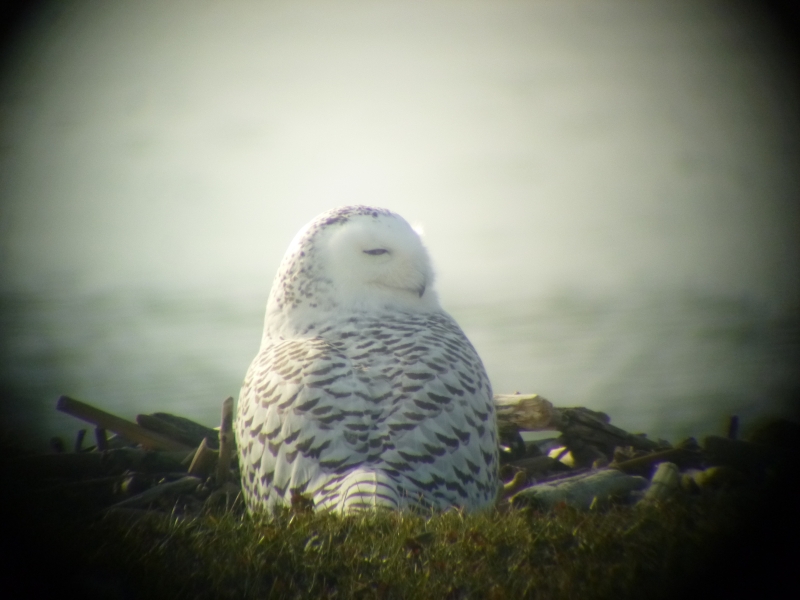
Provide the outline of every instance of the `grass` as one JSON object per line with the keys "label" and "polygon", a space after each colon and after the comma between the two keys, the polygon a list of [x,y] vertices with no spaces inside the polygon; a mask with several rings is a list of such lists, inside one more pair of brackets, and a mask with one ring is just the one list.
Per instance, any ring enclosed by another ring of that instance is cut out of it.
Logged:
{"label": "grass", "polygon": [[[797,439],[795,428],[790,439],[776,447],[774,464],[761,476],[746,476],[687,492],[661,504],[608,504],[583,512],[561,505],[546,513],[533,507],[496,509],[470,515],[453,510],[426,515],[391,512],[366,513],[345,517],[311,512],[301,503],[268,516],[252,517],[239,504],[226,511],[222,504],[191,517],[177,504],[172,513],[157,511],[102,511],[109,499],[82,492],[84,486],[54,485],[47,481],[23,481],[3,472],[4,523],[0,536],[2,597],[70,597],[115,599],[160,598],[295,598],[464,600],[469,599],[633,599],[770,597],[795,583],[800,518],[796,498],[790,493]],[[5,458],[14,459],[14,446],[9,445]]]}
{"label": "grass", "polygon": [[601,511],[580,512],[564,506],[545,514],[529,509],[463,514],[455,510],[427,516],[388,512],[370,513],[346,517],[282,509],[269,518],[255,518],[234,512],[187,518],[152,513],[134,521],[114,514],[84,522],[68,534],[75,566],[70,571],[71,581],[80,583],[82,592],[108,598],[430,598],[434,599],[609,598],[687,598],[706,588],[716,592],[738,584],[728,569],[737,570],[756,530],[742,525],[756,504],[746,495],[714,492],[688,496],[661,505],[608,507]]}

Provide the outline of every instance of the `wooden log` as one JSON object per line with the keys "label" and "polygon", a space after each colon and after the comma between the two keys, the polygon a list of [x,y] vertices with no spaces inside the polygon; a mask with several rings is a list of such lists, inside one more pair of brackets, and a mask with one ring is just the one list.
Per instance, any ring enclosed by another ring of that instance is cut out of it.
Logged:
{"label": "wooden log", "polygon": [[111,509],[144,507],[155,501],[165,497],[173,497],[182,494],[191,492],[197,489],[201,482],[199,478],[190,476],[186,476],[174,481],[160,484],[149,489],[141,493],[119,502],[110,507]]}
{"label": "wooden log", "polygon": [[592,435],[581,436],[577,435],[575,431],[570,431],[562,434],[559,441],[565,445],[569,452],[571,457],[570,464],[575,467],[588,467],[597,462],[608,462],[609,456],[607,452],[608,446],[599,441]]}
{"label": "wooden log", "polygon": [[588,510],[596,500],[603,501],[614,497],[627,496],[630,492],[642,489],[648,485],[648,480],[642,477],[633,476],[611,469],[596,470],[551,482],[537,484],[519,492],[512,497],[512,504],[516,506],[524,506],[532,504],[544,508],[551,508],[557,504],[563,502],[570,506],[583,510]]}
{"label": "wooden log", "polygon": [[648,454],[620,462],[612,462],[609,467],[631,474],[648,474],[655,464],[665,462],[672,462],[683,468],[701,465],[703,458],[698,452],[681,448],[674,448],[667,450]]}
{"label": "wooden log", "polygon": [[715,466],[702,470],[690,470],[683,474],[683,478],[682,482],[684,487],[689,489],[720,488],[731,486],[744,484],[748,481],[748,477],[741,472],[731,467],[725,466]]}
{"label": "wooden log", "polygon": [[106,429],[102,427],[95,427],[94,431],[96,443],[97,450],[101,451],[105,451],[109,449],[109,446]]}
{"label": "wooden log", "polygon": [[527,481],[527,477],[525,471],[519,471],[514,476],[512,480],[501,485],[498,492],[497,502],[501,501],[508,497],[513,495],[523,487]]}
{"label": "wooden log", "polygon": [[199,424],[185,418],[167,413],[155,413],[151,414],[138,414],[135,420],[140,426],[192,447],[197,447],[205,438],[209,447],[218,448],[218,432],[213,429]]}
{"label": "wooden log", "polygon": [[188,470],[188,474],[193,476],[206,477],[213,471],[218,458],[218,452],[210,448],[205,437],[194,454],[194,456]]}
{"label": "wooden log", "polygon": [[677,465],[670,462],[661,462],[658,465],[652,477],[649,485],[642,500],[644,502],[657,502],[666,500],[673,496],[681,488],[681,475]]}
{"label": "wooden log", "polygon": [[82,451],[83,442],[86,434],[86,429],[80,429],[77,433],[76,437],[75,446],[75,452],[78,453]]}
{"label": "wooden log", "polygon": [[197,439],[199,444],[203,437],[207,437],[209,441],[210,446],[215,449],[218,442],[218,431],[182,416],[170,414],[170,413],[157,412],[151,415],[170,423],[195,439]]}
{"label": "wooden log", "polygon": [[122,478],[118,486],[120,492],[124,495],[129,497],[140,493],[144,491],[150,487],[152,480],[152,476],[148,476],[138,472],[131,472],[126,473]]}
{"label": "wooden log", "polygon": [[228,397],[223,401],[222,408],[221,424],[219,434],[220,446],[216,474],[217,484],[225,483],[229,479],[231,459],[233,455],[235,442],[233,432],[233,397]]}
{"label": "wooden log", "polygon": [[174,451],[183,450],[192,450],[191,446],[176,441],[157,433],[148,430],[136,424],[101,410],[88,404],[62,395],[58,400],[56,406],[59,411],[64,412],[82,420],[92,423],[98,427],[112,431],[149,449],[168,450]]}
{"label": "wooden log", "polygon": [[508,464],[513,467],[519,468],[523,470],[529,478],[539,478],[545,474],[553,472],[561,472],[570,470],[569,467],[560,461],[548,456],[537,456],[513,461]]}
{"label": "wooden log", "polygon": [[532,431],[555,429],[557,420],[557,412],[551,403],[537,394],[493,395],[497,414],[498,428],[503,429],[514,429]]}
{"label": "wooden log", "polygon": [[567,436],[580,438],[597,446],[610,455],[616,446],[631,446],[637,449],[652,451],[661,447],[659,443],[640,435],[632,434],[618,427],[611,425],[607,415],[581,407],[558,409],[559,421],[558,429]]}
{"label": "wooden log", "polygon": [[634,435],[620,428],[610,424],[610,418],[607,414],[582,407],[556,408],[548,401],[536,394],[494,395],[499,431],[502,439],[510,439],[517,431],[557,430],[562,433],[561,439],[570,450],[575,458],[577,466],[601,464],[611,459],[616,447],[632,447],[639,450],[651,452],[664,447],[664,443],[657,442],[640,435]]}
{"label": "wooden log", "polygon": [[241,490],[240,486],[231,482],[226,482],[221,486],[210,494],[205,500],[203,505],[205,509],[213,509],[223,504],[225,511],[229,511],[241,497]]}

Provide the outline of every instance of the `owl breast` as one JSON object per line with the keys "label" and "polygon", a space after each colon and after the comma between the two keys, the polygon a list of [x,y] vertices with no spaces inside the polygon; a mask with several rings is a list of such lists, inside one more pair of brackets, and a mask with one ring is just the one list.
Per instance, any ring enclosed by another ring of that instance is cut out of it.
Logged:
{"label": "owl breast", "polygon": [[237,425],[243,486],[250,511],[260,511],[291,502],[292,494],[309,494],[317,507],[344,513],[371,507],[441,509],[456,505],[472,510],[492,504],[497,492],[497,447],[495,418],[490,384],[477,354],[456,323],[444,313],[422,315],[393,313],[369,316],[351,316],[323,327],[313,326],[296,338],[265,343],[250,367],[240,396]]}
{"label": "owl breast", "polygon": [[429,256],[416,232],[402,217],[385,209],[362,206],[346,206],[323,213],[300,231],[290,245],[274,281],[269,298],[261,346],[246,375],[237,410],[236,429],[243,489],[250,510],[257,513],[291,501],[295,494],[309,495],[317,508],[345,513],[372,508],[447,508],[453,506],[476,509],[491,505],[496,497],[498,464],[495,415],[490,384],[478,355],[457,324],[439,305]]}

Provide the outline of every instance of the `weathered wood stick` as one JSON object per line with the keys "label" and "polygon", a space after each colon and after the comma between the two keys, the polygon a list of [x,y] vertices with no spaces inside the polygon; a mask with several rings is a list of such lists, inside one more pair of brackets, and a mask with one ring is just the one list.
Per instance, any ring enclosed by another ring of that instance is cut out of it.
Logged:
{"label": "weathered wood stick", "polygon": [[658,443],[645,437],[632,434],[618,427],[611,425],[607,415],[581,407],[556,409],[559,417],[558,429],[566,435],[573,435],[587,441],[607,447],[612,450],[616,446],[632,446],[638,449],[653,451],[659,447]]}
{"label": "weathered wood stick", "polygon": [[672,462],[676,463],[680,466],[688,466],[699,462],[699,453],[681,448],[674,448],[665,451],[657,452],[634,458],[617,463],[612,462],[610,466],[613,468],[626,473],[636,473],[645,472],[655,464],[665,462]]}
{"label": "weathered wood stick", "polygon": [[527,479],[525,471],[519,471],[514,476],[512,480],[503,484],[499,487],[497,499],[496,501],[499,502],[510,496],[511,496],[524,487]]}
{"label": "weathered wood stick", "polygon": [[107,436],[106,429],[98,426],[94,430],[95,437],[97,450],[101,451],[105,451],[109,449],[108,441]]}
{"label": "weathered wood stick", "polygon": [[138,414],[135,421],[143,427],[150,430],[195,448],[206,438],[210,448],[216,448],[218,444],[218,433],[214,429],[203,426],[188,419],[167,413],[155,413],[151,414]]}
{"label": "weathered wood stick", "polygon": [[588,510],[596,498],[601,501],[614,496],[624,496],[633,491],[642,489],[648,485],[648,480],[642,477],[628,475],[612,469],[605,469],[598,471],[592,471],[549,483],[542,483],[522,490],[512,497],[512,505],[524,505],[531,503],[548,508],[562,502],[579,509]]}
{"label": "weathered wood stick", "polygon": [[558,423],[557,411],[549,401],[536,394],[529,394],[501,395],[497,394],[494,398],[497,414],[498,428],[514,428],[532,431],[540,430],[555,429]]}
{"label": "weathered wood stick", "polygon": [[[659,448],[659,443],[642,436],[631,434],[620,428],[610,424],[609,415],[582,407],[564,408],[556,408],[547,400],[536,394],[494,395],[499,431],[509,433],[520,431],[557,430],[561,432],[566,444],[576,451],[574,447],[579,441],[597,446],[596,453],[606,456],[610,454],[616,446],[632,446],[638,449],[653,451]],[[591,452],[583,458],[591,462]]]}
{"label": "weathered wood stick", "polygon": [[195,453],[188,470],[189,475],[204,477],[208,476],[211,472],[217,459],[218,452],[210,448],[206,438],[204,438]]}
{"label": "weathered wood stick", "polygon": [[216,474],[218,485],[226,482],[230,474],[230,464],[234,449],[234,441],[232,428],[233,422],[233,397],[228,397],[223,401],[221,423],[219,434],[220,446]]}
{"label": "weathered wood stick", "polygon": [[670,462],[663,462],[658,464],[657,468],[652,477],[650,484],[645,493],[643,500],[645,502],[653,502],[666,500],[672,496],[680,489],[681,483],[681,476],[678,466]]}
{"label": "weathered wood stick", "polygon": [[75,444],[75,452],[78,453],[82,451],[83,442],[86,434],[86,429],[80,429],[77,433]]}
{"label": "weathered wood stick", "polygon": [[200,485],[201,481],[198,477],[187,476],[174,481],[155,486],[143,492],[115,504],[111,508],[124,508],[144,506],[164,496],[176,495],[193,491]]}
{"label": "weathered wood stick", "polygon": [[508,464],[512,466],[523,469],[528,477],[535,477],[539,476],[543,473],[557,471],[555,472],[568,471],[569,467],[560,461],[548,456],[537,456],[513,461]]}
{"label": "weathered wood stick", "polygon": [[186,445],[190,447],[196,446],[200,442],[195,442],[189,438],[175,426],[154,416],[145,414],[140,414],[136,416],[136,423],[142,427],[150,431],[164,436],[172,440]]}
{"label": "weathered wood stick", "polygon": [[192,450],[191,446],[178,442],[157,433],[148,430],[134,423],[118,417],[82,402],[62,395],[58,400],[56,406],[59,411],[69,414],[75,417],[94,424],[98,427],[112,431],[124,437],[140,444],[146,448],[164,450]]}
{"label": "weathered wood stick", "polygon": [[241,490],[240,486],[231,482],[227,482],[220,487],[212,492],[204,502],[204,506],[208,509],[222,503],[219,501],[224,500],[225,506],[225,511],[229,510],[241,495]]}

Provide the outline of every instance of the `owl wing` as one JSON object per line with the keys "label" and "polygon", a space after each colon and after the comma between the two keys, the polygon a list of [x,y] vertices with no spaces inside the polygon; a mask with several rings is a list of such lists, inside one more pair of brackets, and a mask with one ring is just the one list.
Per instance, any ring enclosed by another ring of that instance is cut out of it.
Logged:
{"label": "owl wing", "polygon": [[495,411],[491,387],[480,358],[458,325],[448,315],[437,315],[426,320],[412,347],[395,351],[391,374],[397,394],[392,401],[398,407],[384,423],[392,437],[392,444],[382,454],[387,467],[401,474],[408,492],[425,497],[425,504],[444,508],[455,505],[478,508],[492,504],[496,498],[498,465]]}
{"label": "owl wing", "polygon": [[321,339],[282,340],[263,348],[250,366],[241,391],[236,426],[243,486],[251,509],[270,508],[277,503],[290,503],[292,493],[315,493],[342,473],[366,460],[369,455],[370,421],[373,417],[368,403],[380,386],[380,380],[364,381],[359,379],[347,357],[333,346]]}
{"label": "owl wing", "polygon": [[345,511],[376,504],[398,508],[409,505],[448,507],[455,505],[477,508],[493,503],[497,487],[497,450],[495,417],[490,384],[478,355],[456,323],[445,314],[412,322],[368,322],[340,333],[342,340],[304,339],[279,341],[263,348],[250,367],[240,397],[237,426],[242,482],[251,510],[290,502],[292,493],[311,493],[317,506]]}

